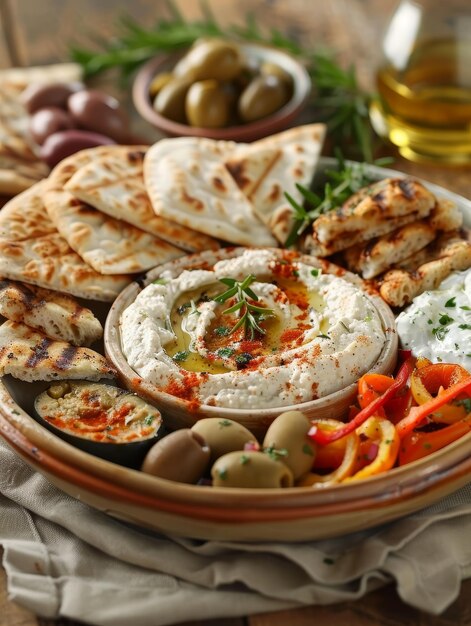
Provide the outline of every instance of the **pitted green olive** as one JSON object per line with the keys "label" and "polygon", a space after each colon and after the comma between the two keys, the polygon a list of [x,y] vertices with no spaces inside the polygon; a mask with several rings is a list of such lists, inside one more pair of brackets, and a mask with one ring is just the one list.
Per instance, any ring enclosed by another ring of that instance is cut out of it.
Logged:
{"label": "pitted green olive", "polygon": [[279,415],[271,424],[265,436],[263,443],[263,448],[283,452],[279,459],[289,467],[293,475],[295,481],[300,477],[311,470],[315,458],[316,450],[316,444],[306,435],[310,429],[311,423],[301,411],[289,411]]}
{"label": "pitted green olive", "polygon": [[161,89],[154,101],[153,105],[156,111],[165,117],[174,121],[182,123],[186,123],[185,102],[187,94],[190,87],[191,83],[187,78],[174,78]]}
{"label": "pitted green olive", "polygon": [[262,452],[254,451],[235,451],[224,455],[215,462],[211,470],[211,474],[213,481],[213,486],[220,487],[265,488],[291,487],[293,483],[293,475],[285,464]]}
{"label": "pitted green olive", "polygon": [[280,109],[289,99],[289,91],[285,83],[275,76],[271,75],[260,75],[249,84],[240,97],[238,105],[238,111],[240,116],[243,121],[248,122],[254,121],[265,117]]}
{"label": "pitted green olive", "polygon": [[261,64],[260,70],[260,74],[268,76],[275,76],[280,80],[285,83],[291,88],[293,80],[291,74],[279,65],[272,62],[267,61]]}
{"label": "pitted green olive", "polygon": [[242,58],[237,46],[231,43],[217,39],[202,41],[190,49],[188,53],[178,62],[174,68],[174,74],[178,77],[185,77],[193,81],[211,79],[229,81],[233,79],[240,73],[242,64]]}
{"label": "pitted green olive", "polygon": [[198,434],[189,429],[182,429],[173,432],[160,440],[150,449],[145,458],[142,467],[142,471],[168,480],[186,483],[196,483],[203,475],[209,463],[209,448],[203,438]]}
{"label": "pitted green olive", "polygon": [[192,431],[201,435],[206,442],[210,449],[210,462],[214,463],[216,459],[232,451],[243,450],[246,443],[251,442],[255,442],[255,437],[249,430],[242,425],[232,420],[216,418],[206,418],[198,421],[192,426]]}
{"label": "pitted green olive", "polygon": [[154,77],[151,82],[149,86],[149,91],[151,98],[155,98],[156,95],[160,92],[162,88],[170,82],[174,77],[172,73],[168,72],[161,72]]}
{"label": "pitted green olive", "polygon": [[193,126],[211,128],[220,128],[227,124],[229,116],[229,105],[227,96],[217,81],[213,80],[206,80],[193,83],[189,89],[186,97],[185,108],[187,120]]}

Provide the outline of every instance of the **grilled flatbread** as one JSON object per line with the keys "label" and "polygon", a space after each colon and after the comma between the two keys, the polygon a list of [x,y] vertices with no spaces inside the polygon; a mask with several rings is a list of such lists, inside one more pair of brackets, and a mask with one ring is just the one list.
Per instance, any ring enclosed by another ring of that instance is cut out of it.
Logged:
{"label": "grilled flatbread", "polygon": [[45,182],[40,182],[9,201],[0,212],[0,276],[59,291],[84,298],[111,302],[129,282],[129,277],[125,275],[104,276],[95,271],[76,254],[59,234],[48,216],[42,200]]}
{"label": "grilled flatbread", "polygon": [[368,241],[346,249],[343,253],[343,257],[349,269],[360,274],[366,279],[373,278],[417,252],[433,241],[437,235],[437,231],[446,231],[455,230],[461,226],[463,218],[462,213],[453,202],[440,199],[426,219],[409,224],[382,237],[372,239]]}
{"label": "grilled flatbread", "polygon": [[108,216],[77,199],[69,192],[64,190],[64,186],[81,166],[91,163],[95,157],[106,153],[105,146],[84,150],[61,161],[54,169],[48,179],[44,200],[49,215],[60,234],[64,237],[72,249],[80,255],[82,259],[97,271],[103,274],[130,274],[140,272],[183,255],[183,251],[131,225]]}
{"label": "grilled flatbread", "polygon": [[63,188],[84,202],[110,216],[130,224],[190,252],[196,252],[209,249],[218,249],[221,245],[213,238],[180,225],[174,222],[158,216],[154,212],[144,184],[143,171],[143,162],[147,146],[108,146],[106,151],[104,151],[91,162],[78,169]]}
{"label": "grilled flatbread", "polygon": [[411,302],[413,298],[425,291],[435,289],[451,272],[468,269],[471,265],[471,242],[467,239],[463,238],[459,232],[444,233],[425,248],[408,258],[397,267],[387,272],[379,281],[380,293],[382,297],[390,306],[401,307]]}
{"label": "grilled flatbread", "polygon": [[374,183],[351,198],[338,210],[320,216],[313,224],[312,241],[314,251],[318,247],[320,252],[329,251],[327,254],[339,251],[357,243],[391,232],[397,228],[406,224],[428,216],[434,207],[436,202],[435,196],[419,182],[409,178],[385,179]]}
{"label": "grilled flatbread", "polygon": [[10,374],[14,377],[29,382],[40,380],[46,381],[64,379],[82,379],[95,381],[104,378],[112,378],[116,373],[103,356],[87,348],[77,347],[62,341],[55,341],[23,324],[10,321],[6,321],[0,327],[0,375]]}
{"label": "grilled flatbread", "polygon": [[226,153],[226,142],[217,142],[206,139],[194,139],[190,142],[169,139],[160,141],[149,149],[144,160],[144,175],[146,185],[155,213],[203,233],[229,242],[257,246],[271,246],[277,244],[265,225],[255,216],[252,205],[241,191],[223,163]]}
{"label": "grilled flatbread", "polygon": [[268,227],[281,244],[285,243],[294,223],[293,209],[283,193],[287,192],[301,205],[304,199],[296,184],[310,187],[318,162],[324,139],[326,127],[322,124],[313,124],[293,128],[258,141],[248,146],[242,146],[236,149],[235,153],[225,164],[240,188],[252,203],[256,214]]}
{"label": "grilled flatbread", "polygon": [[74,298],[60,293],[10,280],[0,280],[0,314],[12,321],[25,324],[43,333],[50,338],[65,341],[77,346],[88,346],[101,337],[103,332],[100,322],[89,309],[81,306]]}

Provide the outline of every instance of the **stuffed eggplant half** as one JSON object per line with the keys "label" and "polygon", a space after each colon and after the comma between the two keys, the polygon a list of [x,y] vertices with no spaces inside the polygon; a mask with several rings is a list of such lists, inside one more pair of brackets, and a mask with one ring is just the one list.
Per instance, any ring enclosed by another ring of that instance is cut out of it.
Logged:
{"label": "stuffed eggplant half", "polygon": [[54,383],[37,397],[35,403],[35,410],[41,423],[54,433],[69,443],[87,452],[128,467],[139,467],[148,449],[163,434],[162,416],[158,410],[131,392],[107,384],[84,381],[62,381]]}

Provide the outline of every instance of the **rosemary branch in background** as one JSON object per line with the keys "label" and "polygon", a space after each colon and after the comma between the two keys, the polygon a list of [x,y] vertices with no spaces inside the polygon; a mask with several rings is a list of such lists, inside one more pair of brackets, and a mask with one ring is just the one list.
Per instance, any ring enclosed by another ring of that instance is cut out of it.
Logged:
{"label": "rosemary branch in background", "polygon": [[119,68],[126,79],[138,66],[159,52],[169,52],[189,46],[199,37],[225,37],[243,41],[252,41],[271,45],[289,52],[303,61],[313,81],[313,103],[317,120],[327,123],[331,138],[342,145],[345,154],[353,158],[359,157],[368,162],[372,162],[374,147],[374,135],[369,122],[368,111],[371,95],[359,86],[354,66],[343,69],[331,54],[325,51],[308,50],[278,30],[262,31],[252,15],[248,15],[245,26],[230,26],[223,28],[217,21],[206,3],[201,3],[203,18],[198,21],[187,22],[173,2],[166,2],[172,17],[160,20],[150,29],[142,27],[129,17],[122,18],[118,24],[119,32],[112,41],[96,38],[98,50],[91,50],[75,46],[71,48],[72,59],[83,67],[86,78],[113,68]]}
{"label": "rosemary branch in background", "polygon": [[[338,167],[334,170],[325,170],[328,179],[321,192],[317,193],[299,184],[295,186],[304,198],[302,204],[296,201],[289,193],[285,192],[285,196],[293,208],[295,222],[286,242],[286,247],[292,246],[309,226],[321,215],[329,212],[339,207],[354,194],[367,185],[374,181],[367,172],[365,163],[347,163],[341,154],[337,153]],[[391,163],[390,157],[375,160],[374,164],[379,166]]]}

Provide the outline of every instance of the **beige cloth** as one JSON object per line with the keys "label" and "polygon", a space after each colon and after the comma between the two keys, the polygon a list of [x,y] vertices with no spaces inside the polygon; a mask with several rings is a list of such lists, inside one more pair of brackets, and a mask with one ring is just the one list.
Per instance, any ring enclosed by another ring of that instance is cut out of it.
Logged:
{"label": "beige cloth", "polygon": [[375,529],[330,540],[297,544],[281,543],[249,544],[170,538],[121,523],[62,493],[39,474],[33,471],[0,439],[0,543],[4,548],[4,566],[7,572],[9,597],[37,614],[47,617],[65,617],[105,626],[162,626],[188,620],[229,617],[312,604],[326,604],[359,598],[369,591],[392,581],[405,603],[433,613],[440,613],[458,596],[461,579],[471,576],[471,484],[438,504],[414,515]]}

